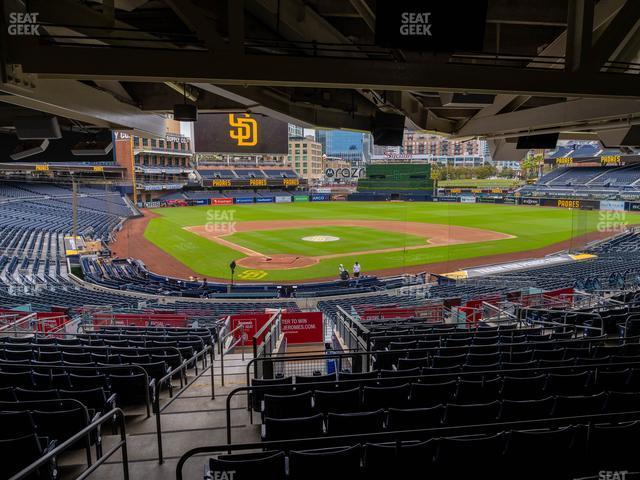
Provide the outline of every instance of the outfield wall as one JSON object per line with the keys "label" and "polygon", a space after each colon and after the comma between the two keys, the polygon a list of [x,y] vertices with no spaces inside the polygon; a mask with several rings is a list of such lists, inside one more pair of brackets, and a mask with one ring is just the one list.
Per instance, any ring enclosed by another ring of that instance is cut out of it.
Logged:
{"label": "outfield wall", "polygon": [[413,192],[407,193],[385,192],[359,192],[347,195],[334,195],[327,193],[318,193],[306,195],[254,196],[227,198],[193,199],[189,200],[185,199],[147,202],[138,202],[137,207],[142,208],[157,208],[191,206],[226,206],[231,205],[312,202],[341,201],[356,201],[383,202],[396,201],[445,203],[484,204],[497,204],[550,207],[583,210],[597,210],[613,212],[620,212],[625,211],[640,212],[640,202],[634,202],[619,200],[600,200],[565,198],[520,197],[515,195],[470,195],[466,194],[458,195],[444,195],[434,196]]}

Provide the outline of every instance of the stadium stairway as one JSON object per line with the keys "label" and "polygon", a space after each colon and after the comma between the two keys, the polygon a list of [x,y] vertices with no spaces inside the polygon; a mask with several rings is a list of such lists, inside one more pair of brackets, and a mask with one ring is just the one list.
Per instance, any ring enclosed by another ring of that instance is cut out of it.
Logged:
{"label": "stadium stairway", "polygon": [[[160,465],[157,459],[158,455],[155,416],[147,417],[142,411],[137,415],[127,418],[127,442],[130,478],[135,479],[174,480],[177,461],[186,450],[203,445],[226,443],[226,405],[228,393],[238,387],[246,384],[246,366],[253,356],[247,351],[243,361],[241,353],[224,354],[224,388],[221,384],[221,363],[217,351],[214,366],[215,390],[216,396],[215,400],[211,400],[211,377],[209,373],[203,375],[180,395],[161,415],[162,426],[164,463]],[[260,424],[249,425],[246,407],[246,396],[237,395],[232,398],[231,421],[234,439],[240,442],[260,442]],[[95,480],[116,479],[122,478],[121,456],[119,452],[87,478]],[[203,457],[196,457],[185,466],[186,478],[201,479],[203,472]],[[108,428],[103,437],[103,447],[105,452],[119,440],[119,435],[112,435]],[[76,458],[63,458],[60,464],[72,463],[83,464],[83,451],[72,452]],[[68,469],[64,473],[72,473]]]}

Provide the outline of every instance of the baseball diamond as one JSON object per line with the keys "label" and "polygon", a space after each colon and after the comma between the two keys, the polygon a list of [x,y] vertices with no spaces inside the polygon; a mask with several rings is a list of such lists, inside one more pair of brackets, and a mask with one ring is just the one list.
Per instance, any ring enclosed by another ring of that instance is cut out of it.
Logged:
{"label": "baseball diamond", "polygon": [[[263,273],[247,275],[252,280],[294,282],[335,278],[337,264],[351,265],[358,260],[366,273],[386,274],[411,273],[422,271],[445,272],[463,267],[533,257],[584,244],[607,235],[598,231],[599,213],[584,210],[481,204],[346,202],[316,202],[318,203],[189,207],[177,209],[160,209],[147,211],[147,218],[128,222],[114,244],[117,255],[141,258],[153,272],[175,276],[204,276],[208,278],[227,278],[229,261],[236,259],[240,281],[244,270],[258,270]],[[340,238],[331,242],[304,242],[302,236],[328,235]],[[628,213],[629,223],[640,223],[639,215]]]}

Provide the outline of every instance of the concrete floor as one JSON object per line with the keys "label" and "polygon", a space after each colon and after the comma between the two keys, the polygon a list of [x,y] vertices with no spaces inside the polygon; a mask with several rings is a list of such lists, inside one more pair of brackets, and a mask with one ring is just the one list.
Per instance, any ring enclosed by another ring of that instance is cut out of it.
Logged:
{"label": "concrete floor", "polygon": [[[177,461],[188,449],[202,446],[226,444],[226,403],[228,395],[233,389],[246,384],[246,365],[250,359],[248,354],[243,362],[239,354],[225,355],[225,386],[221,387],[220,362],[216,360],[214,369],[216,398],[211,400],[211,378],[209,370],[183,392],[161,415],[164,464],[158,465],[158,455],[155,414],[148,418],[142,410],[128,411],[126,424],[130,479],[174,480]],[[235,395],[231,401],[232,442],[237,443],[260,441],[259,425],[250,425],[249,413],[246,409],[246,395]],[[85,454],[82,449],[64,455],[58,460],[63,479],[75,478],[85,467]],[[123,473],[120,450],[87,478],[94,480],[123,479]],[[207,455],[192,458],[185,466],[183,479],[202,479]],[[111,428],[107,427],[103,433],[103,451],[107,450],[120,440],[120,435],[111,435]],[[161,407],[169,397],[165,391],[161,400]],[[191,370],[189,380],[193,380],[195,374]]]}

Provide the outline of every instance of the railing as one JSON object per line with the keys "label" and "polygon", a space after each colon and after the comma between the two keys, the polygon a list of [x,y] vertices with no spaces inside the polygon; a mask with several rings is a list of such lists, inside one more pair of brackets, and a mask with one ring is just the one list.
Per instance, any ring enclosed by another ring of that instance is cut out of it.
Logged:
{"label": "railing", "polygon": [[[220,337],[219,342],[220,365],[221,371],[221,385],[224,386],[224,363],[225,347],[225,343],[228,337],[233,337],[235,332],[240,331],[241,333],[239,338],[229,346],[227,351],[230,352],[236,346],[241,343],[244,345],[245,340],[245,329],[243,324],[240,325],[224,335]],[[245,358],[244,349],[242,349],[242,360],[244,361]]]}
{"label": "railing", "polygon": [[437,437],[470,435],[522,429],[530,430],[585,423],[590,424],[600,421],[604,423],[640,417],[640,410],[632,411],[573,416],[504,422],[488,423],[473,425],[461,425],[399,431],[392,431],[364,434],[309,438],[236,444],[227,444],[198,447],[187,451],[179,460],[176,467],[176,480],[183,480],[183,467],[190,458],[207,453],[223,452],[229,454],[233,451],[260,450],[302,450],[316,448],[323,448],[353,444],[396,442],[407,440],[420,440]]}
{"label": "railing", "polygon": [[[254,359],[271,355],[275,350],[279,339],[281,335],[281,311],[277,310],[271,317],[254,335],[252,338],[253,356]],[[263,373],[256,370],[256,376]],[[267,367],[270,365],[266,363],[263,367]]]}
{"label": "railing", "polygon": [[[158,460],[159,464],[164,464],[162,433],[161,414],[195,382],[205,374],[209,369],[211,377],[211,398],[215,400],[214,363],[215,357],[214,344],[205,346],[205,348],[190,358],[185,360],[178,366],[159,379],[154,397],[154,412],[156,419],[156,428],[158,452]],[[196,364],[200,358],[203,362],[203,367],[200,373],[196,373],[193,379],[189,382],[186,381],[186,372],[190,364]],[[177,374],[185,377],[185,382],[178,391],[174,394],[171,385],[171,380]],[[170,399],[162,406],[160,406],[160,397],[161,387],[166,384],[169,384],[169,391]],[[210,361],[207,366],[207,354],[209,355]]]}
{"label": "railing", "polygon": [[75,480],[82,480],[90,476],[97,468],[103,464],[114,454],[121,449],[122,454],[123,480],[129,480],[129,472],[126,431],[123,411],[118,408],[114,408],[94,421],[86,427],[46,454],[33,463],[11,477],[9,480],[21,480],[28,477],[39,468],[55,460],[61,454],[70,448],[77,442],[88,436],[93,432],[98,430],[105,423],[117,419],[120,432],[120,440],[111,448],[107,452],[103,452],[101,457],[97,458],[96,462],[88,466]]}
{"label": "railing", "polygon": [[333,321],[334,327],[343,342],[343,347],[347,349],[356,351],[369,349],[369,336],[370,332],[368,328],[362,323],[344,310],[341,306],[337,306],[337,311]]}

